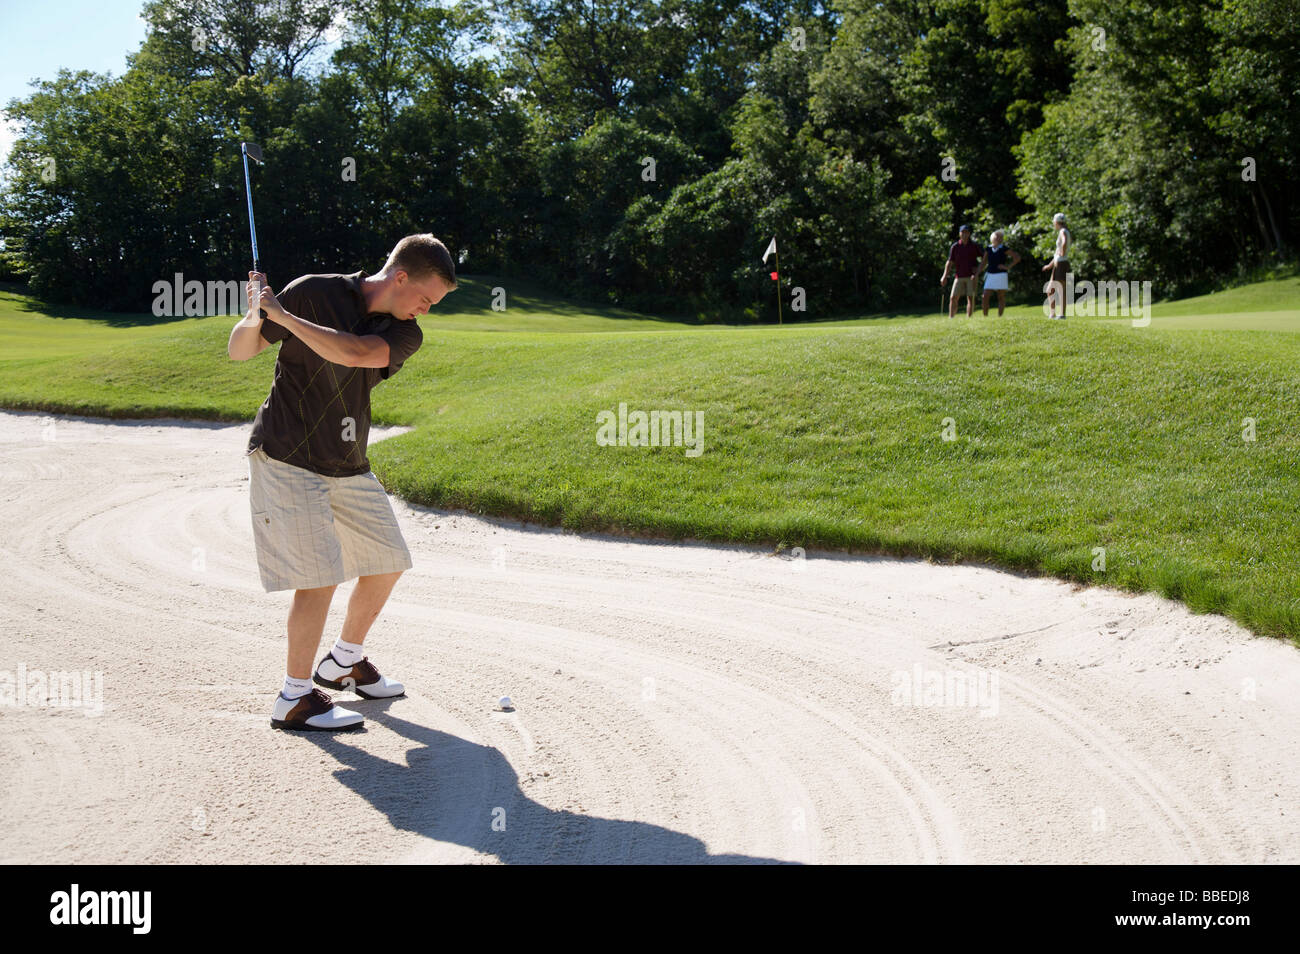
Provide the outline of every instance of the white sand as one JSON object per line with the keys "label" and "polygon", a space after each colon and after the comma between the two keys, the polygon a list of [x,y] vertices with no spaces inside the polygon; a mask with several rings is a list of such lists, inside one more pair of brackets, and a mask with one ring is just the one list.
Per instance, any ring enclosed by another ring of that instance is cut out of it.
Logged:
{"label": "white sand", "polygon": [[[1255,638],[1222,617],[1194,616],[1177,604],[984,569],[814,553],[800,562],[755,549],[595,538],[395,504],[415,559],[366,644],[381,670],[407,683],[407,699],[351,703],[368,715],[366,731],[341,736],[281,733],[269,727],[271,701],[283,675],[287,594],[262,592],[254,562],[243,448],[249,428],[166,422],[122,423],[0,412],[0,672],[102,671],[103,712],[30,705],[0,707],[0,862],[548,861],[1065,862],[1300,862],[1300,653],[1282,641]],[[976,704],[907,705],[894,687],[915,674],[984,689]],[[334,638],[352,583],[341,586],[325,634]],[[515,713],[493,711],[500,694],[513,696]]]}

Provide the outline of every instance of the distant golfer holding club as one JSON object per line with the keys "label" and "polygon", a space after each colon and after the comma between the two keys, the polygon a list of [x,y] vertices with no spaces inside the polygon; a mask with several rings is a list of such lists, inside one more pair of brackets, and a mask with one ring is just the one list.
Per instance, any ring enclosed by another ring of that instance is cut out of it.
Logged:
{"label": "distant golfer holding club", "polygon": [[1057,319],[1056,308],[1058,299],[1061,305],[1060,321],[1065,319],[1065,283],[1069,267],[1067,255],[1071,237],[1065,226],[1066,220],[1064,214],[1056,213],[1053,217],[1053,226],[1057,231],[1054,257],[1042,270],[1052,272],[1044,288],[1047,298],[1045,303],[1050,309],[1049,319]]}
{"label": "distant golfer holding club", "polygon": [[[404,685],[379,673],[363,652],[363,642],[399,577],[413,563],[388,497],[367,460],[371,388],[395,374],[420,347],[424,338],[416,319],[457,287],[453,260],[444,244],[429,233],[402,237],[379,273],[301,275],[275,294],[260,271],[249,272],[248,311],[229,336],[228,354],[240,362],[281,341],[270,392],[257,413],[247,448],[253,533],[262,587],[267,591],[295,590],[287,621],[288,645],[286,675],[272,712],[273,727],[294,730],[341,730],[361,727],[363,715],[336,705],[321,688],[352,691],[366,700],[404,695]],[[356,578],[342,630],[329,653],[312,670],[335,589],[341,582]]]}
{"label": "distant golfer holding club", "polygon": [[991,295],[995,290],[998,296],[998,316],[1002,317],[1004,313],[1009,270],[1022,261],[1018,254],[1003,244],[1004,232],[996,229],[989,238],[991,243],[984,253],[985,279],[982,300],[982,310],[984,317],[988,316]]}
{"label": "distant golfer holding club", "polygon": [[959,240],[951,245],[944,271],[939,283],[941,287],[945,285],[950,271],[955,267],[955,277],[949,299],[949,318],[955,318],[958,295],[965,295],[967,303],[967,317],[973,317],[975,302],[975,290],[976,276],[983,253],[983,249],[971,239],[972,230],[970,225],[962,225],[959,231]]}

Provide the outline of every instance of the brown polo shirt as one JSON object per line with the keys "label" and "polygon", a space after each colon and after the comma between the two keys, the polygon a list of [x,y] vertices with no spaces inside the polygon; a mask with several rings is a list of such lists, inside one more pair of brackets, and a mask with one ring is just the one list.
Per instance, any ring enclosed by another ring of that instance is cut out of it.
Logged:
{"label": "brown polo shirt", "polygon": [[390,345],[390,364],[384,368],[347,367],[323,359],[286,328],[265,318],[260,333],[270,343],[281,342],[270,393],[257,412],[246,453],[261,446],[269,457],[333,478],[368,473],[367,445],[370,422],[370,389],[393,375],[422,344],[422,332],[415,319],[401,320],[388,313],[368,313],[360,287],[366,271],[349,274],[302,275],[276,294],[287,312],[312,323],[361,336],[375,334]]}

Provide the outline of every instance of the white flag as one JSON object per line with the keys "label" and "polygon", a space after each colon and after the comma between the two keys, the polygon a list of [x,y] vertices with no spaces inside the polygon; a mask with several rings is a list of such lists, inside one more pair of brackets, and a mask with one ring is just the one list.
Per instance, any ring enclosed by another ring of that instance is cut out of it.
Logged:
{"label": "white flag", "polygon": [[774,236],[763,256],[762,260],[765,264],[769,257],[776,253],[776,240]]}

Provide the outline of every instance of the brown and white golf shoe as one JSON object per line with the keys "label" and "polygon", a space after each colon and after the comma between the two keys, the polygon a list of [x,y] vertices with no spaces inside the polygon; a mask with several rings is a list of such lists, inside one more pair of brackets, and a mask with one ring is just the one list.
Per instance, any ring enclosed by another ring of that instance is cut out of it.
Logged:
{"label": "brown and white golf shoe", "polygon": [[351,691],[365,699],[393,698],[404,695],[404,687],[401,683],[381,675],[367,657],[347,668],[339,663],[331,653],[321,660],[313,676],[313,682],[331,689]]}
{"label": "brown and white golf shoe", "polygon": [[361,714],[334,704],[328,695],[320,689],[314,689],[297,699],[288,699],[282,693],[278,694],[273,707],[271,724],[274,728],[301,731],[342,731],[361,728],[364,720]]}

